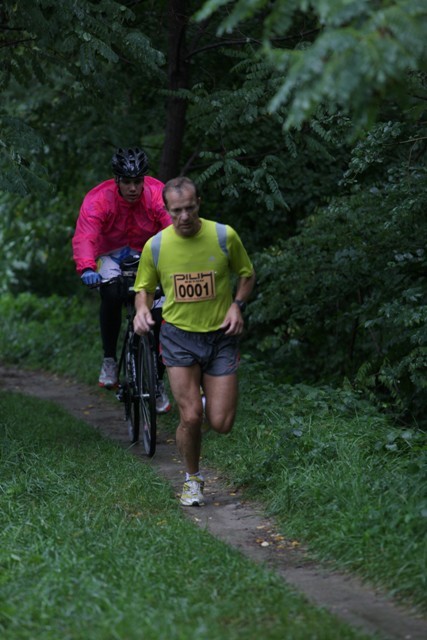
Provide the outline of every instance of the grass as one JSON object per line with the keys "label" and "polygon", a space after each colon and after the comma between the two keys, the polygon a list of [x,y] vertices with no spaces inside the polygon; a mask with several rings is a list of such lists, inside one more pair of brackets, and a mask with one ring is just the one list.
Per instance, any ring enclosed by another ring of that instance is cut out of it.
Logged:
{"label": "grass", "polygon": [[397,597],[426,609],[427,581],[427,450],[425,433],[414,429],[401,429],[393,426],[385,418],[344,390],[318,389],[303,386],[275,385],[263,379],[258,370],[260,365],[247,363],[242,378],[239,416],[231,435],[221,439],[210,433],[205,437],[203,450],[206,462],[224,470],[233,482],[245,487],[248,494],[262,501],[268,510],[279,522],[286,536],[304,540],[316,557],[357,573]]}
{"label": "grass", "polygon": [[6,362],[19,364],[24,367],[41,368],[74,378],[89,384],[93,384],[93,379],[97,379],[102,359],[99,340],[97,291],[82,290],[81,297],[76,296],[67,298],[56,296],[40,299],[30,294],[21,294],[17,296],[10,294],[3,294],[0,298],[0,307],[2,315],[2,331],[0,335],[0,358]]}
{"label": "grass", "polygon": [[195,526],[184,517],[169,487],[148,465],[144,465],[84,423],[75,419],[51,403],[14,394],[0,393],[1,492],[0,527],[0,635],[5,640],[58,640],[164,639],[255,640],[359,639],[366,636],[340,623],[326,612],[309,605],[272,573],[254,564],[235,551]]}
{"label": "grass", "polygon": [[[279,384],[266,365],[244,357],[240,373],[241,389],[238,415],[233,432],[224,438],[208,432],[203,441],[203,462],[224,471],[231,483],[244,487],[247,495],[262,501],[268,511],[276,517],[286,537],[304,541],[314,556],[335,566],[353,571],[406,602],[427,611],[427,551],[426,434],[419,430],[398,428],[350,390]],[[6,361],[23,363],[53,370],[92,384],[96,381],[100,365],[96,307],[91,296],[79,301],[56,299],[40,301],[31,296],[21,296],[16,299],[6,296],[0,303],[5,336],[0,342],[0,358]],[[176,424],[176,412],[162,419],[162,425],[172,432]]]}

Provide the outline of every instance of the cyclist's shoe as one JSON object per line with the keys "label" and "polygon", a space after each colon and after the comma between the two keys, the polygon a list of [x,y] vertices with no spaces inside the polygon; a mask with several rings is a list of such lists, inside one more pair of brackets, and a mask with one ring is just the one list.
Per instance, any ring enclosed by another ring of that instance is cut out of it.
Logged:
{"label": "cyclist's shoe", "polygon": [[160,380],[157,387],[156,396],[156,412],[159,414],[167,413],[171,410],[171,406],[167,392],[166,394],[164,383]]}
{"label": "cyclist's shoe", "polygon": [[118,366],[114,358],[108,357],[109,358],[104,358],[99,378],[99,386],[109,389],[117,387],[118,383]]}
{"label": "cyclist's shoe", "polygon": [[204,505],[204,495],[203,497],[204,481],[199,477],[190,475],[189,479],[184,483],[183,490],[180,500],[180,503],[185,506],[200,506]]}

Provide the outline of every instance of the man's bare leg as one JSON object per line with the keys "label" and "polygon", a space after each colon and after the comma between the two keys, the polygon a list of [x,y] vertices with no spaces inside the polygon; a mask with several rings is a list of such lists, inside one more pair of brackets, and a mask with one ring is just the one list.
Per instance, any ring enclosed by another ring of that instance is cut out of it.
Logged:
{"label": "man's bare leg", "polygon": [[203,409],[200,391],[201,371],[199,365],[193,365],[189,367],[167,367],[169,381],[173,395],[178,406],[180,417],[180,422],[177,428],[176,435],[176,440],[179,451],[183,458],[187,472],[191,475],[199,472],[199,464],[201,445],[201,427],[203,419]]}
{"label": "man's bare leg", "polygon": [[224,376],[215,376],[203,374],[203,387],[206,399],[206,417],[210,427],[219,433],[225,434],[230,432],[234,423],[236,412],[238,393],[238,382],[237,373]]}

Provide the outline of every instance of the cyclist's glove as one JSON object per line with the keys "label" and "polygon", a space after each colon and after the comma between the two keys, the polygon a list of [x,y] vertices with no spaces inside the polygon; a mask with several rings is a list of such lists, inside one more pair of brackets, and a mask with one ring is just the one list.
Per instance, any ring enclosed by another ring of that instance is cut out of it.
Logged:
{"label": "cyclist's glove", "polygon": [[84,271],[85,272],[81,275],[81,279],[83,283],[87,286],[93,286],[101,283],[102,279],[101,275],[91,269],[88,269]]}

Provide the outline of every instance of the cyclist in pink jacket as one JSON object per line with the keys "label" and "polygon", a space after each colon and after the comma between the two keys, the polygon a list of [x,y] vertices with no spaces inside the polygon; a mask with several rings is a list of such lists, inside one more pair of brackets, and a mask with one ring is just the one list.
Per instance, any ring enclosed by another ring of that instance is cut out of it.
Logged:
{"label": "cyclist in pink jacket", "polygon": [[[163,183],[147,175],[148,169],[148,158],[141,148],[117,149],[112,159],[112,170],[115,178],[106,180],[89,191],[83,200],[72,241],[74,261],[83,283],[88,286],[99,284],[104,280],[108,280],[121,273],[120,264],[123,259],[132,254],[140,253],[148,239],[172,223],[171,217],[165,208],[162,197]],[[99,385],[110,389],[118,385],[117,357],[117,345],[122,319],[122,305],[119,288],[114,283],[108,286],[100,286],[100,327],[104,358],[99,379]],[[157,400],[157,409],[159,413],[170,410],[170,402],[161,383]],[[162,378],[164,371],[164,365],[159,361],[159,373]],[[161,308],[157,316],[161,322]]]}

